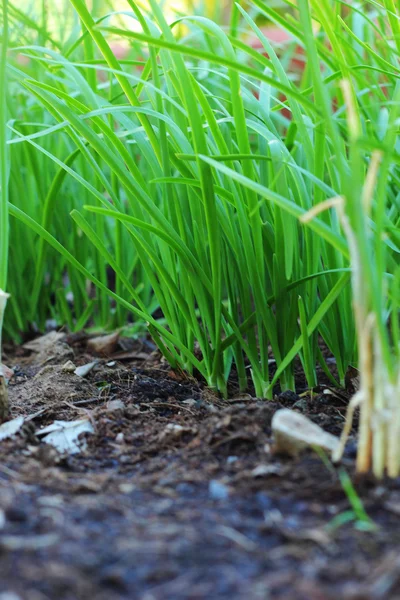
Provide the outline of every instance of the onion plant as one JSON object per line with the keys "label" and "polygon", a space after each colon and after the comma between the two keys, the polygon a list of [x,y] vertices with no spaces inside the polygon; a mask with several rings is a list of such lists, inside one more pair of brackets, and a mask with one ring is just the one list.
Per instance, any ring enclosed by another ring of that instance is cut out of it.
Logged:
{"label": "onion plant", "polygon": [[[380,19],[388,38],[380,38],[381,46],[379,56],[368,39],[364,40],[362,28],[350,30],[352,39],[367,60],[372,57],[386,67],[375,87],[365,88],[373,97],[377,91],[382,100],[374,105],[369,100],[367,108],[357,92],[357,78],[352,76],[350,68],[352,63],[344,53],[340,68],[343,103],[347,119],[347,153],[344,161],[340,195],[310,212],[312,217],[326,207],[336,207],[348,244],[352,267],[352,287],[359,353],[360,387],[350,404],[341,447],[335,458],[339,460],[355,407],[360,406],[360,424],[357,466],[359,472],[373,471],[379,479],[386,472],[392,477],[398,476],[400,471],[400,436],[399,285],[398,248],[399,196],[399,160],[400,86],[399,82],[400,50],[400,13],[392,1],[388,0],[385,4],[385,15],[368,14],[369,18]],[[300,8],[308,55],[318,68],[316,45],[312,34],[307,3],[303,0]],[[333,48],[344,48],[341,31],[331,26],[331,17],[314,5],[321,24],[330,34],[329,40]],[[323,91],[320,69],[313,69],[314,85]],[[327,120],[331,113],[328,98],[322,96],[322,104]],[[375,131],[370,125],[373,115],[378,126]],[[372,68],[367,63],[363,69]],[[338,131],[334,135],[339,142]],[[380,111],[375,116],[374,109]],[[369,20],[370,27],[375,25]]]}
{"label": "onion plant", "polygon": [[2,7],[2,23],[0,57],[0,422],[8,415],[8,395],[5,376],[2,363],[2,335],[4,315],[6,307],[8,296],[5,290],[7,285],[8,253],[9,235],[8,202],[8,154],[6,140],[7,140],[6,123],[7,116],[6,97],[6,85],[7,81],[6,68],[8,37],[8,9],[7,0],[3,0]]}
{"label": "onion plant", "polygon": [[[262,0],[253,0],[248,10],[233,2],[229,25],[221,26],[206,17],[181,15],[169,23],[156,0],[150,0],[148,13],[130,0],[123,11],[90,9],[84,0],[68,0],[72,26],[68,34],[54,35],[43,15],[41,28],[17,7],[11,7],[12,27],[7,99],[11,116],[7,143],[11,159],[9,207],[13,229],[26,244],[10,250],[10,289],[12,296],[7,329],[12,336],[34,322],[40,329],[50,315],[76,329],[90,322],[109,327],[126,323],[128,314],[136,326],[146,323],[155,341],[172,366],[202,376],[210,386],[226,394],[228,378],[233,370],[243,391],[251,379],[257,396],[271,398],[276,384],[283,389],[294,389],[295,362],[300,359],[310,388],[316,386],[318,364],[335,385],[343,384],[348,366],[358,360],[361,371],[360,471],[373,466],[379,476],[386,467],[393,476],[398,470],[397,430],[400,426],[393,400],[398,385],[398,347],[399,161],[398,132],[400,32],[399,14],[393,0],[346,5],[338,0],[299,0],[296,7],[288,0],[286,14]],[[285,29],[289,37],[283,49],[273,47],[260,23],[264,22]],[[22,271],[30,278],[33,292],[29,311],[23,310]],[[332,373],[321,350],[321,339],[337,365]],[[111,47],[115,39],[127,49],[123,59],[118,59]],[[29,63],[21,67],[15,58],[22,56]],[[21,171],[30,185],[21,186]]]}
{"label": "onion plant", "polygon": [[0,378],[3,377],[1,364],[2,348],[2,331],[4,314],[8,295],[5,290],[7,285],[8,259],[9,231],[8,204],[8,179],[9,171],[6,122],[7,121],[6,90],[7,80],[6,69],[8,37],[8,9],[7,0],[3,0],[2,5],[2,23],[0,57]]}
{"label": "onion plant", "polygon": [[[76,168],[89,183],[97,185],[96,175],[85,158],[61,129],[56,135],[40,137],[42,150],[38,151],[34,144],[18,143],[21,135],[34,135],[54,124],[54,120],[44,105],[36,101],[35,97],[20,84],[19,78],[32,78],[43,82],[49,75],[48,66],[18,48],[21,44],[44,49],[44,45],[59,53],[66,51],[76,41],[73,33],[79,19],[68,1],[61,7],[67,14],[62,28],[54,20],[54,11],[49,10],[43,14],[39,11],[34,12],[35,3],[29,4],[30,12],[25,14],[26,7],[9,4],[9,28],[10,46],[8,54],[8,86],[4,87],[9,119],[8,135],[9,175],[9,201],[48,230],[91,271],[97,273],[104,284],[113,279],[113,274],[88,240],[69,224],[71,211],[90,201],[85,195],[85,189],[52,159],[55,155],[71,168]],[[126,322],[127,313],[111,304],[108,295],[89,285],[86,278],[74,269],[44,242],[18,221],[13,219],[10,224],[10,238],[19,240],[19,244],[12,244],[9,249],[9,270],[12,274],[8,284],[11,297],[5,321],[5,333],[15,339],[31,328],[43,330],[48,319],[55,320],[57,324],[79,330],[89,322],[95,327],[110,328]],[[154,311],[153,293],[135,258],[125,257],[124,267],[128,275],[135,270],[136,287],[144,302]],[[98,233],[105,237],[114,235],[98,217],[93,217]],[[76,54],[84,58],[85,50],[80,47]],[[138,322],[132,327],[143,329],[143,322]],[[40,8],[49,8],[49,3],[40,3]],[[125,243],[123,231],[121,243]],[[113,175],[107,173],[111,182]]]}

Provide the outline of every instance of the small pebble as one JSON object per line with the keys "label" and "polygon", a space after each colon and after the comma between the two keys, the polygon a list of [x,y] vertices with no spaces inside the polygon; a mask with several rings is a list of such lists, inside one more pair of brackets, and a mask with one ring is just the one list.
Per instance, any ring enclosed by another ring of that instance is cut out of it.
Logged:
{"label": "small pebble", "polygon": [[125,440],[124,439],[124,434],[121,432],[119,432],[116,437],[115,440],[116,443],[119,444],[123,444]]}
{"label": "small pebble", "polygon": [[201,404],[201,402],[192,398],[191,398],[184,400],[182,403],[188,406],[189,407],[199,408]]}
{"label": "small pebble", "polygon": [[293,409],[297,409],[303,411],[307,411],[308,409],[308,403],[307,399],[303,398],[293,404]]}
{"label": "small pebble", "polygon": [[76,365],[70,360],[69,360],[62,366],[62,370],[65,372],[74,373],[76,369]]}
{"label": "small pebble", "polygon": [[224,484],[216,480],[211,480],[209,483],[209,495],[211,499],[216,500],[227,500],[229,496],[230,492],[228,487]]}
{"label": "small pebble", "polygon": [[136,487],[134,484],[128,483],[124,483],[119,485],[119,491],[124,494],[129,494],[135,491]]}

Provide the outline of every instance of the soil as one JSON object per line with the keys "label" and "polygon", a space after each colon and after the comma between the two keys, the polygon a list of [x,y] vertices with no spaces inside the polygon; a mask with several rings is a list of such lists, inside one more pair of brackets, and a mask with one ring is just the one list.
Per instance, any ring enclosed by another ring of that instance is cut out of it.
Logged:
{"label": "soil", "polygon": [[[49,347],[6,349],[5,363],[16,371],[9,385],[12,417],[25,416],[25,423],[16,436],[0,441],[0,600],[115,600],[130,599],[151,600],[250,599],[351,600],[400,598],[400,480],[380,482],[353,478],[356,446],[354,432],[339,470],[310,450],[295,458],[275,454],[270,423],[275,410],[284,406],[298,410],[336,436],[341,432],[349,394],[344,391],[328,395],[326,384],[311,395],[299,375],[297,393],[277,394],[274,401],[257,400],[248,395],[236,395],[233,380],[230,400],[221,400],[197,380],[169,370],[147,340],[132,342],[122,341],[83,378],[72,373],[70,360],[77,366],[96,360],[89,352],[85,335],[53,340]],[[86,436],[78,454],[60,454],[51,445],[40,442],[40,429],[58,420],[72,421],[88,417],[95,433]],[[344,470],[352,476],[357,493],[371,521],[354,518],[339,475]]]}

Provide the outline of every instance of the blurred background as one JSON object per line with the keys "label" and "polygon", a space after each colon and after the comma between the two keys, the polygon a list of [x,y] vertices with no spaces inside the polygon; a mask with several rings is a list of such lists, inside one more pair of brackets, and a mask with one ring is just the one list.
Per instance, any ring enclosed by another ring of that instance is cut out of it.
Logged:
{"label": "blurred background", "polygon": [[[162,4],[165,14],[172,16],[182,14],[202,14],[220,21],[228,18],[233,0],[165,0]],[[36,13],[38,10],[42,11],[44,6],[49,13],[57,10],[58,16],[62,11],[67,17],[72,10],[69,0],[30,0],[19,7],[28,13],[30,9]],[[94,14],[104,14],[108,11],[130,11],[129,4],[124,0],[86,0],[86,4]],[[140,8],[148,9],[148,2],[145,0],[136,3]]]}
{"label": "blurred background", "polygon": [[[27,44],[34,43],[27,30],[21,23],[31,22],[29,29],[36,30],[40,38],[40,29],[49,32],[53,41],[57,42],[60,49],[67,46],[80,33],[80,24],[70,0],[24,0],[23,2],[10,0],[10,15],[13,26],[12,39],[25,39]],[[231,14],[235,0],[161,0],[160,4],[162,8],[167,21],[171,23],[183,16],[200,15],[211,19],[223,28],[229,28],[231,23]],[[132,12],[127,0],[85,0],[86,4],[90,10],[93,17],[97,19],[109,16],[103,23],[108,25],[131,30],[141,31],[141,27],[132,16]],[[287,34],[268,21],[265,15],[249,0],[240,0],[241,5],[275,45],[281,46],[289,41]],[[118,58],[123,58],[129,46],[125,39],[121,39],[114,36],[110,41]],[[277,9],[285,12],[292,9],[285,0],[268,0],[267,5],[269,9]],[[251,38],[250,43],[253,47],[254,36],[241,18],[236,26],[242,35],[242,39],[249,34]],[[176,37],[182,37],[189,33],[189,23],[183,24],[174,27]],[[135,0],[135,4],[144,12],[148,11],[151,19],[151,13],[148,0]]]}
{"label": "blurred background", "polygon": [[[167,13],[201,13],[210,16],[217,16],[219,17],[228,14],[233,0],[166,0],[161,3]],[[87,6],[95,13],[109,9],[116,10],[129,10],[128,3],[124,0],[86,0]],[[55,8],[68,11],[69,0],[31,0],[31,3],[27,2],[26,5],[30,4],[34,7],[40,7],[44,4],[47,4],[48,8]],[[144,8],[148,7],[146,0],[135,3]],[[275,0],[272,5],[277,5]]]}
{"label": "blurred background", "polygon": [[[178,16],[194,14],[206,16],[212,19],[221,25],[225,25],[229,23],[231,10],[234,0],[164,0],[161,5],[167,18],[172,20]],[[30,14],[32,18],[38,18],[46,12],[48,22],[53,24],[54,29],[59,29],[61,21],[66,32],[73,17],[73,10],[70,0],[29,0],[22,3],[17,2],[16,6],[26,14]],[[87,5],[94,16],[104,15],[113,11],[131,11],[127,0],[86,0]],[[268,0],[268,6],[272,8],[287,7],[283,0]],[[147,0],[135,1],[139,8],[148,9],[149,7]],[[251,11],[251,3],[242,0],[240,5]],[[63,31],[57,31],[58,35],[63,38]],[[124,17],[121,13],[120,18],[124,21]],[[64,20],[59,19],[61,13]],[[133,21],[129,19],[131,26]]]}

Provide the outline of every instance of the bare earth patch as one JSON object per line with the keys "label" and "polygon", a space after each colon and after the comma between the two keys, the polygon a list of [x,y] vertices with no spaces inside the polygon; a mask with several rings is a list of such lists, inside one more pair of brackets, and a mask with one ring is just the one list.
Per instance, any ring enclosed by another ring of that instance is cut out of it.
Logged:
{"label": "bare earth patch", "polygon": [[[352,523],[331,527],[350,506],[336,472],[311,451],[292,459],[274,453],[270,421],[278,407],[294,407],[336,436],[342,428],[346,406],[344,397],[281,395],[273,402],[258,401],[246,395],[225,402],[211,395],[198,381],[172,372],[140,342],[100,360],[84,379],[65,369],[66,356],[77,366],[93,361],[84,338],[67,338],[69,345],[59,364],[50,358],[51,365],[38,364],[38,353],[25,349],[8,349],[8,364],[16,368],[9,389],[12,417],[23,415],[27,420],[17,435],[0,443],[0,595],[13,592],[15,600],[84,600],[233,599],[392,599],[400,597],[400,482],[358,481],[356,487],[368,514],[377,527],[371,531],[361,531]],[[87,417],[95,431],[86,438],[86,448],[78,455],[60,455],[52,446],[39,442],[40,429],[57,420],[73,421]],[[352,474],[354,465],[355,439],[349,445],[342,465]]]}

